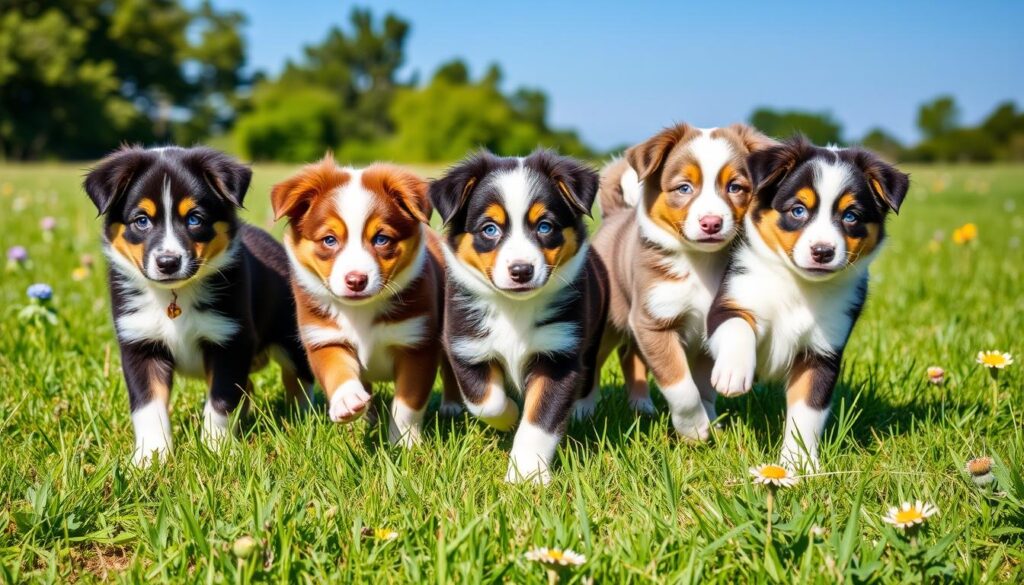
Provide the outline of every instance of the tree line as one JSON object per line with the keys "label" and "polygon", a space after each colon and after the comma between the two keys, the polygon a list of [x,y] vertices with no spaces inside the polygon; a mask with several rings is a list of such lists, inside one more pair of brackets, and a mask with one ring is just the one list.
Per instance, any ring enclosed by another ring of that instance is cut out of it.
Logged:
{"label": "tree line", "polygon": [[[217,9],[207,0],[192,9],[177,0],[5,0],[0,11],[0,158],[5,160],[92,159],[125,142],[146,144],[207,142],[254,160],[309,161],[331,148],[343,159],[361,161],[379,158],[418,162],[452,161],[473,148],[485,147],[502,154],[519,154],[542,144],[579,157],[604,156],[583,142],[574,130],[553,128],[548,121],[548,97],[537,88],[503,89],[502,72],[497,63],[475,76],[461,59],[442,64],[425,80],[401,73],[411,24],[393,13],[377,18],[367,9],[354,8],[345,26],[333,26],[322,41],[306,46],[300,58],[287,62],[280,74],[246,73],[245,15]],[[856,140],[893,158],[908,161],[960,161],[1024,160],[1024,115],[1012,101],[1001,105],[977,127],[962,126],[954,99],[944,96],[921,106],[917,121],[924,140],[907,146],[879,128]],[[828,113],[758,109],[748,120],[770,135],[785,136],[799,130],[818,143],[847,144],[840,124]]]}

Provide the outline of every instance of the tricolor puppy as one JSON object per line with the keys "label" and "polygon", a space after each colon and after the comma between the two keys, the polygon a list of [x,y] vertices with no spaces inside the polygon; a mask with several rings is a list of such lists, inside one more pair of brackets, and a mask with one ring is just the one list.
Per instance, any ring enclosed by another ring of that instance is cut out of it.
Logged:
{"label": "tricolor puppy", "polygon": [[134,462],[148,464],[151,455],[169,452],[172,446],[168,407],[174,373],[207,379],[209,392],[204,414],[203,436],[208,445],[215,446],[227,435],[229,418],[249,388],[249,373],[265,364],[269,354],[281,365],[283,382],[290,396],[307,405],[313,378],[298,338],[287,258],[282,247],[266,233],[239,220],[237,215],[250,181],[251,169],[212,149],[167,147],[158,149],[124,148],[110,155],[89,172],[83,186],[105,221],[104,250],[109,262],[108,275],[112,307],[136,437]]}
{"label": "tricolor puppy", "polygon": [[[482,152],[463,161],[430,186],[430,198],[447,225],[445,245],[449,282],[447,293],[444,342],[467,409],[497,429],[508,430],[518,423],[506,480],[547,482],[550,478],[549,468],[576,402],[590,400],[596,377],[595,358],[607,308],[606,274],[588,245],[583,216],[588,215],[597,191],[597,174],[578,161],[540,150],[525,158],[501,158]],[[523,397],[525,414],[519,422],[519,406],[505,392],[510,391]]]}
{"label": "tricolor puppy", "polygon": [[815,147],[799,137],[783,144],[751,155],[748,164],[755,189],[754,203],[746,221],[745,240],[735,254],[708,318],[709,345],[715,360],[711,383],[725,396],[749,391],[756,373],[760,379],[786,379],[788,411],[782,451],[783,462],[812,469],[817,463],[817,446],[826,421],[843,351],[867,295],[869,263],[876,257],[884,237],[884,222],[889,212],[898,212],[909,187],[909,177],[865,150]]}
{"label": "tricolor puppy", "polygon": [[772,141],[749,127],[740,124],[706,130],[679,123],[627,151],[625,159],[614,162],[603,172],[601,198],[604,220],[593,245],[609,269],[611,298],[608,324],[597,363],[601,364],[617,345],[632,408],[640,412],[653,413],[646,373],[648,366],[669,405],[674,429],[689,440],[707,440],[714,419],[716,394],[710,383],[711,360],[704,354],[705,319],[726,268],[732,243],[738,234],[751,197],[751,187],[746,168],[747,154],[771,145]]}
{"label": "tricolor puppy", "polygon": [[365,413],[370,401],[371,383],[395,381],[395,391],[389,424],[389,439],[407,446],[419,441],[424,413],[438,370],[442,351],[439,341],[443,311],[444,268],[437,235],[427,225],[431,211],[425,181],[408,171],[379,163],[363,169],[338,166],[330,155],[273,187],[272,202],[276,218],[288,217],[289,224],[284,240],[292,264],[301,336],[313,369],[328,398],[330,418],[336,422],[350,422]]}

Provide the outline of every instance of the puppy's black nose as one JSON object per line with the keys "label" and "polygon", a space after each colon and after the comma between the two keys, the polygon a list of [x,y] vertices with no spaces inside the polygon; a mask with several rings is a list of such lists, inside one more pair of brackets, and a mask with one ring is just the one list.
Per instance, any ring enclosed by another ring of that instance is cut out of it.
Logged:
{"label": "puppy's black nose", "polygon": [[161,273],[168,275],[176,273],[181,268],[182,262],[182,256],[175,254],[161,254],[156,257],[156,263],[157,267]]}
{"label": "puppy's black nose", "polygon": [[826,264],[833,260],[835,256],[835,249],[833,246],[825,244],[816,244],[811,246],[811,256],[814,261],[820,264]]}
{"label": "puppy's black nose", "polygon": [[532,278],[534,273],[533,265],[528,263],[519,263],[515,264],[512,264],[509,268],[510,275],[513,281],[517,283],[522,284],[529,282]]}

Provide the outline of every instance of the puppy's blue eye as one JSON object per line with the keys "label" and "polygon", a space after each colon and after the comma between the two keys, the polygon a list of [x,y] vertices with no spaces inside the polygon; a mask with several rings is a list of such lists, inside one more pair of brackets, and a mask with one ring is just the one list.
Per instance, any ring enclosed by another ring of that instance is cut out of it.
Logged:
{"label": "puppy's blue eye", "polygon": [[150,219],[146,216],[141,216],[134,220],[135,227],[141,230],[145,230],[149,228],[151,224]]}
{"label": "puppy's blue eye", "polygon": [[190,227],[195,227],[200,226],[203,222],[202,217],[197,214],[193,213],[187,216],[186,219],[187,225]]}
{"label": "puppy's blue eye", "polygon": [[676,189],[683,194],[689,194],[693,193],[693,187],[690,183],[685,183]]}
{"label": "puppy's blue eye", "polygon": [[795,218],[800,219],[806,216],[807,212],[807,208],[802,205],[795,205],[790,211],[791,215]]}
{"label": "puppy's blue eye", "polygon": [[858,215],[852,211],[846,211],[841,218],[843,222],[848,224],[852,224],[856,223],[859,219]]}
{"label": "puppy's blue eye", "polygon": [[335,236],[329,235],[322,239],[323,244],[328,247],[335,247],[338,242]]}
{"label": "puppy's blue eye", "polygon": [[372,240],[372,244],[377,247],[384,246],[390,243],[392,240],[391,238],[385,235],[381,234],[376,234]]}
{"label": "puppy's blue eye", "polygon": [[740,193],[743,189],[740,184],[735,182],[730,182],[727,187],[727,193],[732,194]]}
{"label": "puppy's blue eye", "polygon": [[495,239],[501,236],[501,229],[494,223],[487,223],[482,227],[481,233],[486,237],[490,239]]}
{"label": "puppy's blue eye", "polygon": [[546,220],[545,220],[538,223],[536,229],[538,234],[545,235],[550,233],[553,231],[554,227],[552,223]]}

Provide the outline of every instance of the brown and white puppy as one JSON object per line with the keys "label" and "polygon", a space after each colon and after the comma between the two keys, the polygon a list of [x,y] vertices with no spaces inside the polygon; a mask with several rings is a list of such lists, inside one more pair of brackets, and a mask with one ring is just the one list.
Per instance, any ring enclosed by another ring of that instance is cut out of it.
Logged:
{"label": "brown and white puppy", "polygon": [[673,425],[679,434],[693,440],[707,440],[715,411],[715,393],[710,383],[710,361],[703,352],[705,318],[727,265],[731,244],[740,230],[750,198],[751,187],[745,164],[747,154],[770,145],[772,141],[749,127],[740,124],[704,130],[680,123],[628,150],[624,160],[613,162],[603,175],[601,200],[605,215],[602,226],[594,238],[594,246],[606,264],[610,275],[611,300],[608,323],[599,358],[601,364],[617,345],[632,408],[641,412],[653,413],[645,365],[649,367],[670,408]]}
{"label": "brown and white puppy", "polygon": [[290,396],[308,406],[313,377],[298,338],[286,251],[269,234],[239,220],[237,212],[248,188],[252,171],[229,156],[211,149],[170,147],[150,149],[126,147],[111,154],[89,172],[84,188],[104,219],[104,251],[108,259],[111,303],[135,432],[134,462],[141,466],[171,451],[172,441],[168,407],[174,374],[207,379],[208,395],[203,420],[203,441],[216,448],[228,434],[229,419],[249,389],[249,373],[264,366],[271,355],[282,367],[282,380]]}
{"label": "brown and white puppy", "polygon": [[351,422],[367,411],[372,383],[395,381],[395,395],[390,411],[389,440],[409,445],[419,441],[424,414],[441,359],[440,335],[443,309],[444,268],[436,234],[427,225],[431,211],[425,181],[405,169],[377,163],[364,169],[339,167],[329,154],[318,163],[310,165],[273,187],[271,199],[276,218],[288,217],[289,225],[284,238],[294,275],[293,284],[302,341],[308,353],[311,366],[328,398],[330,419],[336,422]]}
{"label": "brown and white puppy", "polygon": [[[464,160],[431,185],[430,198],[446,222],[445,252],[449,277],[443,341],[468,411],[496,428],[507,431],[519,423],[510,456],[506,480],[548,482],[549,468],[576,401],[586,400],[596,382],[595,360],[607,309],[606,274],[596,255],[590,252],[584,220],[596,196],[597,174],[579,161],[540,150],[524,158],[501,158],[485,152]],[[507,390],[524,397],[524,417],[519,422],[519,406],[506,394]]]}
{"label": "brown and white puppy", "polygon": [[708,318],[709,346],[715,360],[711,383],[724,395],[736,395],[750,390],[756,373],[759,379],[785,379],[787,383],[787,417],[781,461],[798,467],[816,467],[819,441],[827,418],[844,348],[863,306],[868,289],[868,267],[881,248],[887,214],[899,210],[909,187],[909,177],[865,150],[816,147],[799,137],[783,144],[751,155],[748,164],[755,189],[753,206],[747,218],[744,240],[733,258]]}

